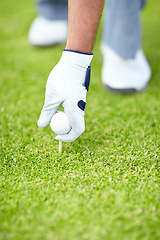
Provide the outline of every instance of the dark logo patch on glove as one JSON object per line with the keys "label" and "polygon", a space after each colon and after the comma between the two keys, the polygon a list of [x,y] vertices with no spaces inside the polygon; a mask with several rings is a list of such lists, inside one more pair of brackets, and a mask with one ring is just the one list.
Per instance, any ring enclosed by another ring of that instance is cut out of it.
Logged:
{"label": "dark logo patch on glove", "polygon": [[79,108],[84,111],[85,109],[85,107],[86,103],[82,100],[80,100],[77,105],[78,105]]}
{"label": "dark logo patch on glove", "polygon": [[90,65],[87,69],[85,79],[85,83],[84,84],[88,92],[89,88],[90,80],[91,71],[91,67]]}

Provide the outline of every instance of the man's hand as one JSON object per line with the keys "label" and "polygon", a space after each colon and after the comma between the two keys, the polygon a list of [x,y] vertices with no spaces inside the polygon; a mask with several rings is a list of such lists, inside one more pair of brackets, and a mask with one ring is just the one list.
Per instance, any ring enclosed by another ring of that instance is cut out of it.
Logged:
{"label": "man's hand", "polygon": [[86,99],[86,93],[88,89],[89,85],[90,77],[90,63],[94,54],[88,53],[82,53],[69,50],[64,50],[61,58],[57,65],[53,69],[50,74],[48,78],[46,86],[45,101],[40,117],[38,121],[38,126],[42,128],[48,125],[52,117],[57,111],[58,108],[61,104],[64,108],[64,111],[71,125],[71,130],[68,134],[62,135],[57,135],[56,139],[61,141],[70,142],[75,140],[84,132],[85,128],[84,114]]}

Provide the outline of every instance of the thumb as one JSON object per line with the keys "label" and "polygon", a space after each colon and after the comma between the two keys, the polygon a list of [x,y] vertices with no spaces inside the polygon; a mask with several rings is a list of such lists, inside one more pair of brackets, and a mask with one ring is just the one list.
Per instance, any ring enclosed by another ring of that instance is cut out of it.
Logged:
{"label": "thumb", "polygon": [[56,114],[54,113],[56,113],[58,108],[61,103],[60,102],[56,102],[54,105],[52,102],[52,105],[44,105],[43,109],[42,110],[39,118],[37,124],[40,128],[43,128],[47,126],[51,120],[52,116]]}

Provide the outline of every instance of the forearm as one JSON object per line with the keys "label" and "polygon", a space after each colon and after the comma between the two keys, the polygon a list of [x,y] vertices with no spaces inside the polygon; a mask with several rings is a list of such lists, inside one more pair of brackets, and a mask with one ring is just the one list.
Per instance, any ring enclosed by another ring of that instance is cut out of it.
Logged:
{"label": "forearm", "polygon": [[103,7],[104,0],[68,0],[68,34],[66,48],[67,49],[78,51],[91,53],[94,45],[95,38],[99,23]]}

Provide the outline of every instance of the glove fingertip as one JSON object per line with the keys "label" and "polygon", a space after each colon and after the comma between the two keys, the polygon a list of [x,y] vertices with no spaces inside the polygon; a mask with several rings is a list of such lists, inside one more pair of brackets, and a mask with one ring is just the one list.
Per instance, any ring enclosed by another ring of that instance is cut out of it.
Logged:
{"label": "glove fingertip", "polygon": [[42,128],[46,127],[49,123],[49,121],[44,121],[43,119],[39,118],[37,122],[37,125],[41,128]]}
{"label": "glove fingertip", "polygon": [[81,134],[79,131],[79,133],[74,131],[73,128],[68,134],[62,135],[58,135],[56,136],[56,140],[67,142],[72,142],[76,140]]}
{"label": "glove fingertip", "polygon": [[52,117],[55,113],[52,111],[53,112],[49,111],[44,111],[42,110],[39,118],[37,122],[37,124],[40,128],[44,128],[45,127],[49,124]]}
{"label": "glove fingertip", "polygon": [[55,139],[59,141],[68,142],[73,142],[75,139],[68,137],[70,136],[64,135],[57,135]]}
{"label": "glove fingertip", "polygon": [[39,120],[37,122],[38,127],[43,128],[44,128],[44,124]]}
{"label": "glove fingertip", "polygon": [[61,141],[63,140],[59,139],[58,135],[57,137],[56,135],[55,140]]}
{"label": "glove fingertip", "polygon": [[39,119],[37,122],[38,127],[43,128],[43,125]]}
{"label": "glove fingertip", "polygon": [[62,135],[58,135],[54,138],[59,141],[64,141],[64,139]]}

